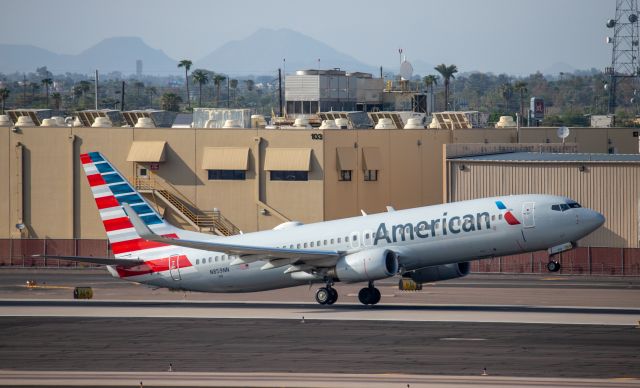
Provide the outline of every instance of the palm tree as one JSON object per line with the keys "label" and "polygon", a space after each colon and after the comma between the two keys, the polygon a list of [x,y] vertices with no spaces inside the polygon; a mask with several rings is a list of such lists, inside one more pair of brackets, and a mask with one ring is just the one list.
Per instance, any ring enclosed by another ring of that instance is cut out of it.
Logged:
{"label": "palm tree", "polygon": [[233,91],[234,101],[234,105],[235,103],[236,91],[238,84],[238,80],[236,79],[231,79],[230,82],[230,87]]}
{"label": "palm tree", "polygon": [[86,105],[86,94],[90,89],[91,82],[84,80],[82,81],[80,81],[79,89],[81,92],[83,103],[83,109]]}
{"label": "palm tree", "polygon": [[514,92],[513,86],[509,83],[503,83],[500,88],[502,97],[505,101],[505,111],[508,111],[509,107],[509,102],[513,96],[513,90]]}
{"label": "palm tree", "polygon": [[255,84],[255,82],[253,80],[249,79],[244,81],[247,89],[249,91],[253,91]]}
{"label": "palm tree", "polygon": [[216,74],[213,79],[214,84],[216,87],[216,105],[217,107],[220,97],[220,87],[222,83],[226,78],[224,75],[220,74]]}
{"label": "palm tree", "polygon": [[434,110],[434,99],[433,90],[434,86],[438,84],[438,78],[440,78],[436,75],[431,74],[424,77],[423,76],[423,81],[425,85],[426,90],[428,93],[430,88],[431,90],[431,110]]}
{"label": "palm tree", "polygon": [[181,97],[173,93],[164,93],[161,97],[160,101],[161,109],[168,111],[179,111],[179,105],[182,101]]}
{"label": "palm tree", "polygon": [[208,73],[202,70],[198,69],[192,73],[193,80],[198,83],[199,87],[199,107],[203,106],[202,105],[202,86],[207,84],[209,81]]}
{"label": "palm tree", "polygon": [[443,63],[433,68],[440,73],[444,80],[445,94],[445,110],[447,110],[449,105],[449,93],[450,79],[455,78],[454,74],[458,72],[457,65],[450,65],[448,66]]}
{"label": "palm tree", "polygon": [[188,73],[192,65],[192,61],[187,59],[186,59],[179,61],[178,68],[183,67],[185,68],[185,73],[186,87],[187,97],[188,107],[191,108],[190,102],[189,89],[189,84]]}
{"label": "palm tree", "polygon": [[140,97],[140,93],[143,88],[144,90],[144,83],[140,81],[136,81],[134,84],[134,86],[136,89],[136,97],[138,98]]}
{"label": "palm tree", "polygon": [[45,78],[41,80],[42,85],[45,87],[46,93],[46,103],[47,109],[49,106],[49,87],[53,84],[53,80],[50,78]]}
{"label": "palm tree", "polygon": [[146,88],[146,92],[148,96],[149,104],[151,106],[153,106],[153,96],[158,95],[157,88],[152,86]]}
{"label": "palm tree", "polygon": [[57,92],[56,92],[51,95],[51,96],[54,102],[56,109],[56,110],[60,110],[60,109],[62,98],[61,94]]}
{"label": "palm tree", "polygon": [[5,104],[10,94],[10,90],[7,88],[0,88],[1,111],[3,115],[4,113],[5,115]]}
{"label": "palm tree", "polygon": [[523,81],[519,81],[514,84],[514,89],[519,92],[520,112],[520,116],[521,124],[524,119],[524,94],[528,92],[527,85],[527,83]]}

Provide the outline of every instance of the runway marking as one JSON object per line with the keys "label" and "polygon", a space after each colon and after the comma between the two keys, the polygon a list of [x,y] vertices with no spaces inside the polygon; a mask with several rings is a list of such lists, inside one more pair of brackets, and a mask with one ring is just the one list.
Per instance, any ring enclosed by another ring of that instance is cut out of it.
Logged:
{"label": "runway marking", "polygon": [[441,341],[487,341],[487,339],[483,338],[461,338],[449,337],[447,338],[440,338]]}
{"label": "runway marking", "polygon": [[568,278],[558,277],[545,277],[540,280],[547,281],[565,280],[568,280]]}

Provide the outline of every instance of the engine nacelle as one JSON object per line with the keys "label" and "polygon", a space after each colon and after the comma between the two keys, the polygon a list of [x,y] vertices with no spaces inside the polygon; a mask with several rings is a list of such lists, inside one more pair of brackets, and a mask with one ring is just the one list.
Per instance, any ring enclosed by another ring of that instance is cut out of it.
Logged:
{"label": "engine nacelle", "polygon": [[463,277],[469,274],[470,270],[470,262],[463,262],[461,263],[446,264],[428,267],[405,273],[402,277],[409,277],[417,283],[425,283],[446,280]]}
{"label": "engine nacelle", "polygon": [[386,249],[372,249],[348,255],[339,259],[334,268],[335,275],[340,281],[349,282],[357,282],[377,280],[394,276],[398,271],[399,266],[398,261],[398,255],[393,251]]}

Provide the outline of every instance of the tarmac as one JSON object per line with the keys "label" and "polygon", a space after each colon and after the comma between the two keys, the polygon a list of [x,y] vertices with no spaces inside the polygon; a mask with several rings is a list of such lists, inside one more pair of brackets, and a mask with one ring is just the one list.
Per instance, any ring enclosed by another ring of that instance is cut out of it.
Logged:
{"label": "tarmac", "polygon": [[[145,386],[367,387],[410,387],[527,386],[617,387],[640,386],[640,278],[591,278],[556,276],[477,275],[429,286],[418,292],[399,292],[396,279],[376,283],[383,295],[381,303],[374,307],[357,305],[355,294],[362,285],[336,285],[341,297],[335,306],[321,306],[311,302],[315,288],[303,287],[249,294],[202,294],[155,290],[114,279],[102,271],[54,270],[0,270],[0,386],[138,386],[141,380]],[[74,286],[93,286],[95,300],[71,300],[71,293]],[[37,288],[26,288],[25,280],[35,280]]]}

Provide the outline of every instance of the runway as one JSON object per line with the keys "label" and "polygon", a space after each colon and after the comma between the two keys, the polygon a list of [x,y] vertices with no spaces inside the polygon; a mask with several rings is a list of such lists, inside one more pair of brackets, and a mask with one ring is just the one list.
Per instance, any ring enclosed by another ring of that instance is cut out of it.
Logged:
{"label": "runway", "polygon": [[[304,287],[249,294],[201,294],[155,290],[113,279],[99,271],[0,271],[0,386],[136,386],[143,380],[145,386],[365,387],[419,387],[520,386],[623,387],[640,385],[640,327],[640,280],[621,278],[588,279],[575,277],[541,276],[534,277],[474,275],[464,279],[427,286],[420,292],[398,292],[396,280],[376,283],[383,295],[381,304],[371,307],[357,304],[355,295],[361,285],[337,285],[341,298],[335,306],[321,306],[312,302],[315,288]],[[71,300],[71,293],[75,285],[94,287],[95,300]],[[38,288],[26,288],[25,279],[36,279]],[[479,376],[485,367],[489,376]],[[174,372],[166,372],[170,362]]]}

